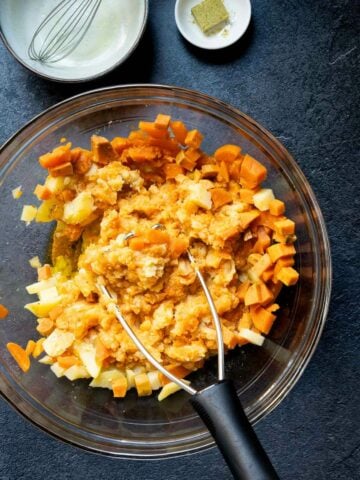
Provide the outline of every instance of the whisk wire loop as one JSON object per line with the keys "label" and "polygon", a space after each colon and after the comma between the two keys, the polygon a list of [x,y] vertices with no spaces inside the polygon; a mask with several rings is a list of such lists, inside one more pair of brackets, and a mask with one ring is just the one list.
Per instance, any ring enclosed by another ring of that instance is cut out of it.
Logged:
{"label": "whisk wire loop", "polygon": [[[102,0],[63,0],[50,12],[35,31],[28,49],[28,54],[31,59],[45,63],[54,63],[60,61],[74,51],[80,43],[88,31],[99,8]],[[44,39],[40,39],[43,35]]]}

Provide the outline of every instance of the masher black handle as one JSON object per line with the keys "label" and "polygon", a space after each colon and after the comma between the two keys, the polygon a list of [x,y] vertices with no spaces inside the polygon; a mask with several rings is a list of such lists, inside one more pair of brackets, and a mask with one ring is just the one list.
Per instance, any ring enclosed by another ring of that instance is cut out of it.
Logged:
{"label": "masher black handle", "polygon": [[228,380],[223,380],[197,393],[190,398],[191,403],[210,431],[216,442],[235,479],[242,480],[280,480],[266,453],[262,447],[252,427],[245,414],[232,382]]}

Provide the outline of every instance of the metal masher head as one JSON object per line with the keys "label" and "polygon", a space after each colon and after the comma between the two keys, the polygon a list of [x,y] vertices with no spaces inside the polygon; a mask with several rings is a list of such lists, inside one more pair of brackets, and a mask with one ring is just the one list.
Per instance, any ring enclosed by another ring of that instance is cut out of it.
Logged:
{"label": "metal masher head", "polygon": [[[114,301],[112,304],[113,312],[122,326],[139,350],[149,362],[167,378],[192,395],[196,394],[197,390],[188,385],[185,381],[175,376],[165,368],[161,364],[147,349],[134,332],[123,315],[119,306]],[[218,353],[218,381],[224,380],[224,347],[221,323],[212,297],[204,278],[194,258],[188,248],[187,255],[199,281],[206,297],[213,320],[216,332],[216,337]],[[105,284],[99,284],[98,287],[102,294],[109,300],[114,300]],[[135,232],[129,232],[124,236],[125,241],[136,236]],[[154,229],[164,229],[163,224],[156,224],[151,227]]]}

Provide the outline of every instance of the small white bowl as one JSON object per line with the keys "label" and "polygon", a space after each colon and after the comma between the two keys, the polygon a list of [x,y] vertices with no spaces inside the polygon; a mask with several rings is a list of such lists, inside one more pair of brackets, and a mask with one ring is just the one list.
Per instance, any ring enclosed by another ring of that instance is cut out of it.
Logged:
{"label": "small white bowl", "polygon": [[211,50],[220,49],[231,45],[237,41],[246,31],[250,22],[251,16],[251,5],[250,0],[224,0],[224,4],[229,14],[229,21],[227,25],[218,32],[212,35],[205,35],[195,21],[191,11],[192,7],[201,2],[201,0],[177,0],[175,7],[175,18],[177,26],[184,38],[194,45],[201,48]]}
{"label": "small white bowl", "polygon": [[31,59],[28,54],[28,49],[34,32],[40,23],[59,1],[50,0],[32,0],[28,2],[21,0],[1,0],[0,19],[0,35],[8,49],[19,62],[33,72],[45,78],[61,82],[80,82],[92,80],[106,74],[125,61],[137,46],[144,31],[148,14],[148,0],[103,0],[97,13],[89,29],[79,45],[74,51],[63,59],[55,63],[46,64]]}

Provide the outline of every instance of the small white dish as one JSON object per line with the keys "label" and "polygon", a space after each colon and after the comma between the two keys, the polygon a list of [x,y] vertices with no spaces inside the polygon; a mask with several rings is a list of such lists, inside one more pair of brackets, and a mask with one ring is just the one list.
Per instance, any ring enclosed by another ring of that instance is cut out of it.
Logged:
{"label": "small white dish", "polygon": [[175,20],[178,28],[184,38],[194,45],[201,48],[211,50],[220,49],[231,45],[241,38],[247,29],[251,18],[251,5],[250,0],[223,0],[226,8],[229,13],[229,22],[217,33],[210,35],[205,35],[195,21],[191,11],[192,7],[201,2],[201,0],[177,0],[175,6]]}
{"label": "small white dish", "polygon": [[0,19],[0,35],[8,49],[20,63],[33,72],[45,78],[62,82],[79,82],[92,80],[109,72],[122,63],[135,49],[144,31],[148,13],[148,0],[103,0],[97,13],[89,29],[79,45],[73,52],[58,62],[48,64],[33,60],[28,56],[28,48],[35,30],[48,13],[58,4],[60,0],[32,0],[28,2],[21,0],[1,0]]}

